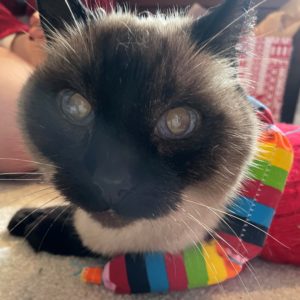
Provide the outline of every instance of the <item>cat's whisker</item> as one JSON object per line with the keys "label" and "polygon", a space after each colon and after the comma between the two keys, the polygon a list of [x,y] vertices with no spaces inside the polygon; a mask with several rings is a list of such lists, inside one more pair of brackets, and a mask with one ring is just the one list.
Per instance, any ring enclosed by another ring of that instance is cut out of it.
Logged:
{"label": "cat's whisker", "polygon": [[39,218],[36,219],[34,223],[34,226],[28,231],[24,237],[24,240],[22,241],[26,242],[26,241],[30,235],[49,215],[53,213],[59,208],[61,207],[59,206],[57,206],[55,207],[44,215],[43,217],[39,219]]}
{"label": "cat's whisker", "polygon": [[[221,289],[224,293],[225,292],[224,288],[219,280],[217,276],[218,272],[216,267],[214,263],[211,261],[209,253],[208,253],[203,244],[201,241],[197,241],[197,243],[201,245],[202,251],[198,248],[198,252],[201,253],[202,256],[206,264],[211,270],[215,275],[215,280],[217,281],[218,285]],[[189,230],[195,234],[195,235],[197,239],[197,236],[192,228],[185,222],[183,218],[182,217],[182,221],[185,225],[186,223],[187,228],[189,228]],[[204,250],[205,256],[202,252]],[[207,259],[206,259],[205,255],[207,256]],[[204,227],[205,231],[207,231]],[[188,213],[187,216],[189,217]],[[207,261],[208,258],[209,261]]]}
{"label": "cat's whisker", "polygon": [[243,222],[248,225],[256,229],[265,234],[284,247],[288,249],[291,249],[286,245],[284,244],[273,236],[264,230],[253,224],[245,220],[227,212],[216,208],[211,207],[199,202],[191,201],[193,200],[184,199],[184,201],[207,208],[207,209],[209,208],[216,211],[233,218]]}
{"label": "cat's whisker", "polygon": [[[216,232],[215,233],[216,237],[220,240],[221,240],[236,253],[242,257],[244,259],[246,258],[236,249],[228,242]],[[255,270],[255,269],[250,262],[251,261],[247,261],[245,264],[251,273],[253,273],[253,277],[254,277],[259,286],[260,287],[261,287],[260,283],[256,275]]]}
{"label": "cat's whisker", "polygon": [[295,130],[294,130],[284,133],[285,136],[287,136],[295,134],[300,132],[300,128]]}
{"label": "cat's whisker", "polygon": [[[75,16],[68,1],[69,0],[64,0],[66,4],[71,15],[75,25],[81,38],[86,51],[85,53],[89,53],[90,52],[88,48],[87,47],[86,39],[85,39],[83,34],[82,31],[82,26],[83,24],[78,21]],[[78,5],[81,5],[83,7],[84,5],[79,2],[78,1]],[[87,55],[89,58],[90,60],[90,57],[91,56]],[[90,62],[91,64],[91,59]]]}
{"label": "cat's whisker", "polygon": [[57,215],[49,226],[44,235],[38,247],[38,251],[40,251],[43,244],[49,232],[54,225],[57,220],[62,216],[69,207],[70,206],[65,206],[65,208]]}
{"label": "cat's whisker", "polygon": [[36,172],[3,172],[5,173],[0,173],[0,176],[13,175],[21,175],[19,176],[24,175],[43,175],[46,173]]}
{"label": "cat's whisker", "polygon": [[[52,29],[50,28],[48,29],[54,32],[56,31],[56,30],[45,16],[39,12],[39,16],[42,18],[43,18],[44,21],[47,22],[47,26],[51,26],[52,28]],[[36,8],[37,7],[33,7],[35,6],[31,5],[29,1],[25,0],[26,5],[27,5],[32,9],[35,11],[37,11]]]}
{"label": "cat's whisker", "polygon": [[[236,204],[238,203],[232,202],[231,205],[237,208],[245,213],[249,213],[248,212],[245,208],[240,205]],[[222,204],[222,207],[225,209],[229,208],[224,204]]]}
{"label": "cat's whisker", "polygon": [[269,0],[263,0],[258,3],[254,5],[247,9],[245,13],[241,14],[241,15],[231,22],[216,34],[207,41],[200,49],[200,51],[202,51],[208,46],[209,46],[212,41],[213,41],[223,33],[237,22],[250,13],[255,11],[256,9],[267,1]]}
{"label": "cat's whisker", "polygon": [[43,182],[43,180],[41,179],[28,178],[24,179],[18,178],[0,178],[0,181],[8,181],[6,182],[15,181],[26,181],[39,182]]}
{"label": "cat's whisker", "polygon": [[32,215],[39,210],[55,200],[59,199],[62,196],[58,195],[60,196],[57,196],[48,200],[38,207],[32,211],[32,212],[27,215],[14,226],[8,231],[12,232],[15,229],[26,220]]}
{"label": "cat's whisker", "polygon": [[[216,239],[214,235],[217,234],[214,230],[210,228],[206,225],[201,222],[191,214],[189,212],[188,217],[190,218],[203,228],[204,228],[209,235],[214,239],[224,252],[226,251],[224,249],[218,240]],[[229,261],[236,273],[236,274],[241,282],[247,294],[250,296],[250,295],[249,291],[241,277],[240,274],[235,267],[231,261]],[[235,250],[229,243],[225,243],[229,246],[236,252],[236,248]],[[257,278],[255,274],[254,273],[255,278]],[[226,242],[225,239],[224,241]],[[240,255],[243,257],[241,254]],[[252,272],[251,273],[252,275]]]}
{"label": "cat's whisker", "polygon": [[[211,261],[209,253],[207,251],[204,246],[202,242],[198,240],[198,237],[194,230],[193,230],[183,218],[181,218],[182,223],[183,223],[190,232],[194,235],[197,240],[197,241],[194,239],[190,237],[192,242],[193,242],[194,246],[197,250],[204,260],[207,267],[209,267],[211,271],[215,273],[215,278],[218,284],[218,285],[222,290],[224,293],[224,288],[219,281],[217,275],[217,269],[214,263]],[[199,246],[200,244],[201,248]],[[204,254],[202,252],[203,250]]]}
{"label": "cat's whisker", "polygon": [[[51,41],[55,41],[54,42],[59,38],[60,43],[65,46],[65,48],[70,50],[74,52],[76,55],[76,52],[73,47],[69,44],[63,36],[51,23],[44,15],[39,12],[39,15],[43,22],[43,27],[44,25],[46,29],[50,34],[51,35],[47,35],[48,43],[43,43],[43,47],[45,50],[50,49],[51,49]],[[72,63],[63,56],[58,53],[57,53],[60,57],[64,59],[68,64],[71,64]],[[31,9],[36,10],[36,8],[31,5],[27,0],[26,3]],[[26,34],[28,34],[27,31]]]}
{"label": "cat's whisker", "polygon": [[[223,216],[221,216],[213,210],[209,208],[208,208],[211,212],[212,213],[217,216],[220,221],[226,225],[233,234],[239,241],[240,242],[240,246],[242,246],[244,251],[247,252],[248,252],[248,251],[241,241],[241,239],[240,238],[232,227],[232,226],[229,225],[228,222],[225,221],[222,217]],[[200,217],[198,210],[197,212]]]}
{"label": "cat's whisker", "polygon": [[[18,201],[22,201],[22,204],[26,205],[26,206],[31,203],[41,198],[41,197],[45,197],[49,195],[54,193],[58,193],[58,191],[54,190],[49,192],[48,190],[51,188],[52,190],[52,187],[47,187],[48,188],[41,189],[37,191],[36,191],[24,196],[24,198],[13,199],[12,201],[6,202],[5,201],[4,205],[0,206],[0,209],[4,207],[6,207],[13,203],[18,203]],[[24,199],[27,197],[31,196],[35,194],[43,192],[43,191],[47,191],[45,194],[40,194],[36,197],[34,197],[31,199],[25,201],[25,203],[24,204]]]}
{"label": "cat's whisker", "polygon": [[[65,4],[66,4],[71,15],[74,23],[77,28],[79,34],[81,35],[83,41],[82,31],[80,27],[80,25],[77,19],[76,19],[74,14],[72,10],[68,1],[69,0],[64,0]],[[78,3],[80,6],[79,2]]]}
{"label": "cat's whisker", "polygon": [[[206,258],[202,252],[201,249],[203,250],[208,259],[209,260],[210,260],[210,256],[206,249],[201,241],[200,242],[197,235],[195,232],[187,222],[182,218],[181,219],[182,222],[190,232],[195,236],[196,240],[192,239],[193,243],[197,249],[199,253],[201,253],[202,256],[205,261],[206,265],[210,267],[210,268],[216,275],[216,277],[215,278],[219,285],[219,286],[221,285],[217,277],[217,270],[215,265],[211,262],[210,261],[211,265],[209,263],[206,259]],[[186,216],[186,212],[185,209],[181,207],[181,209],[185,214]],[[201,247],[200,249],[198,245],[198,243]]]}
{"label": "cat's whisker", "polygon": [[32,163],[40,165],[49,166],[56,168],[60,168],[59,167],[53,164],[43,163],[37,161],[29,160],[15,158],[5,157],[0,157],[0,160],[18,161],[21,162]]}
{"label": "cat's whisker", "polygon": [[[203,224],[205,226],[211,230],[216,237],[218,237],[219,240],[221,240],[228,246],[236,253],[240,256],[245,260],[247,260],[246,257],[238,251],[240,250],[233,247],[233,246],[222,237],[214,230],[208,227],[210,226]],[[261,287],[260,283],[255,273],[255,269],[254,268],[251,264],[250,261],[246,261],[246,265],[249,269],[249,270],[258,284],[261,289]],[[201,215],[198,210],[195,210],[196,214],[201,218]],[[242,244],[245,251],[245,252],[249,252],[248,251],[242,243],[241,241],[240,243],[240,247]],[[218,243],[221,246],[219,242],[214,238]],[[234,235],[239,239],[236,234]]]}
{"label": "cat's whisker", "polygon": [[[39,14],[42,20],[43,20],[43,24],[46,28],[46,30],[51,34],[49,35],[48,33],[47,37],[48,43],[44,43],[43,46],[45,49],[52,49],[52,42],[57,43],[58,39],[60,44],[64,46],[66,50],[70,50],[76,55],[78,55],[74,48],[73,48],[60,31],[58,31],[44,15],[39,12]],[[59,53],[55,53],[58,55],[69,64],[72,65],[72,63],[65,57]],[[26,1],[27,5],[33,9],[36,10],[28,1]],[[26,34],[28,34],[27,31]]]}

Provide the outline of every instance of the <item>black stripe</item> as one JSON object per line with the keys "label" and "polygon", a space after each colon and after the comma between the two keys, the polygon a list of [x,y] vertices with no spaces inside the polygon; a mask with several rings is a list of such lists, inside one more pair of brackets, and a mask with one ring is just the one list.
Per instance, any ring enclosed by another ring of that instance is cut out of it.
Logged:
{"label": "black stripe", "polygon": [[144,257],[141,255],[126,255],[125,258],[127,270],[128,280],[130,287],[132,293],[149,293],[150,291],[150,286],[148,280],[145,261],[144,262]]}
{"label": "black stripe", "polygon": [[[233,230],[230,229],[227,225],[222,222],[220,225],[220,230],[231,235],[234,235],[233,231],[235,232],[237,236],[239,236],[243,235],[241,239],[246,242],[261,247],[263,247],[266,237],[266,233],[269,229],[265,227],[252,222],[247,222],[251,224],[246,224],[246,218],[244,218],[238,217],[242,220],[239,220],[229,216],[226,216],[224,219]],[[245,229],[244,233],[241,229]],[[252,225],[256,226],[257,228],[253,227]]]}

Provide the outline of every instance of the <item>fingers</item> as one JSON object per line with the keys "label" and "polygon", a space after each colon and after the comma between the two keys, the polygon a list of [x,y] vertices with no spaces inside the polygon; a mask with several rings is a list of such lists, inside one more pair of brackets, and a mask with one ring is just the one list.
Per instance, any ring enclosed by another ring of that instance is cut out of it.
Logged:
{"label": "fingers", "polygon": [[31,27],[36,26],[40,26],[40,17],[38,12],[36,11],[31,17],[29,21],[29,26]]}
{"label": "fingers", "polygon": [[31,40],[44,40],[44,33],[41,26],[39,13],[37,12],[35,12],[31,17],[29,23],[30,28],[28,33]]}
{"label": "fingers", "polygon": [[41,27],[31,27],[29,30],[29,35],[30,39],[35,40],[43,40],[44,38],[44,33]]}

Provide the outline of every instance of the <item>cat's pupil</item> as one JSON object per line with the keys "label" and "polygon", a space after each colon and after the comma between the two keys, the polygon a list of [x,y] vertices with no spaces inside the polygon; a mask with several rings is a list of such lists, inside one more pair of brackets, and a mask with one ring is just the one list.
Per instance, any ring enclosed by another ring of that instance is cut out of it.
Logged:
{"label": "cat's pupil", "polygon": [[172,139],[179,139],[187,137],[189,134],[193,133],[198,126],[201,119],[199,112],[191,108],[187,107],[178,107],[169,110],[165,113],[162,116],[158,122],[156,128],[156,132],[161,138]]}
{"label": "cat's pupil", "polygon": [[74,95],[70,97],[69,106],[69,112],[75,117],[79,119],[81,119],[87,116],[91,110],[91,106],[90,105],[82,96],[78,94],[74,94]]}
{"label": "cat's pupil", "polygon": [[66,91],[62,93],[62,104],[61,102],[63,112],[68,118],[69,119],[76,122],[80,122],[85,120],[90,116],[92,112],[92,108],[90,103],[82,96],[78,93],[73,93],[69,91]]}
{"label": "cat's pupil", "polygon": [[183,133],[189,128],[191,120],[190,119],[190,115],[186,109],[182,108],[179,108],[171,110],[167,113],[167,124],[170,131],[175,134],[181,134]]}

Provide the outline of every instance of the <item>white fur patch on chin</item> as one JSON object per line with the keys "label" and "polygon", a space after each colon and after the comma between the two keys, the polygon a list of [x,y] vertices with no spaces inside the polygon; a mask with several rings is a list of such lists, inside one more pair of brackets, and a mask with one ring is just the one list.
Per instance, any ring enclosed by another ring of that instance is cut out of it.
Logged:
{"label": "white fur patch on chin", "polygon": [[[83,210],[78,208],[74,216],[74,224],[83,244],[93,252],[106,255],[114,255],[132,252],[164,251],[176,253],[194,244],[202,241],[207,234],[206,229],[200,225],[201,223],[209,228],[214,229],[218,222],[218,216],[212,213],[206,208],[200,206],[194,203],[202,200],[198,193],[192,196],[191,191],[186,191],[185,195],[191,197],[192,203],[184,202],[178,206],[178,210],[172,212],[168,215],[157,219],[149,220],[143,219],[120,228],[110,228],[104,227]],[[216,208],[220,209],[227,200],[224,194],[216,198],[214,205],[206,200],[201,203],[206,203]]]}

